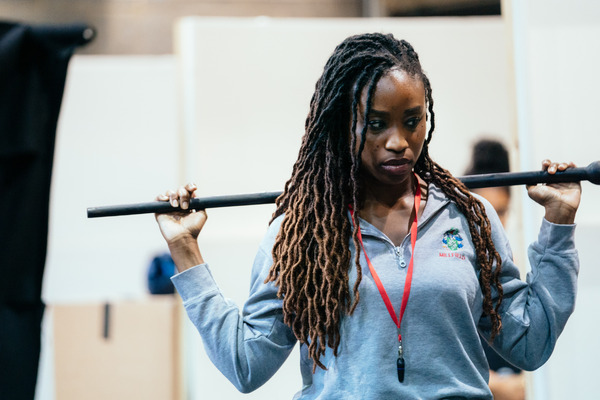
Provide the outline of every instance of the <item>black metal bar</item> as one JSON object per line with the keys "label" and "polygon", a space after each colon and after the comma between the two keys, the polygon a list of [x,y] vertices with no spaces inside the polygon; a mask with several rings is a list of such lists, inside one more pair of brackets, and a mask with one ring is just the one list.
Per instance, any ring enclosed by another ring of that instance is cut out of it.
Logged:
{"label": "black metal bar", "polygon": [[[190,199],[190,209],[201,210],[201,209],[251,205],[270,204],[274,203],[276,198],[283,192],[266,192],[262,193],[207,197]],[[175,211],[181,209],[172,207],[169,202],[154,201],[154,202],[121,205],[87,208],[87,214],[88,218],[129,215],[148,213],[162,213]]]}
{"label": "black metal bar", "polygon": [[490,187],[520,185],[531,185],[543,183],[554,183],[584,181],[587,180],[595,184],[600,184],[600,161],[597,161],[583,168],[573,168],[558,172],[554,174],[550,174],[544,171],[518,172],[514,172],[474,175],[458,177],[468,188],[472,189]]}
{"label": "black metal bar", "polygon": [[[465,176],[458,178],[468,187],[472,189],[487,187],[509,186],[516,185],[530,185],[542,183],[550,183],[573,182],[587,180],[594,184],[600,184],[600,161],[596,161],[583,168],[573,168],[552,174],[542,171],[500,173]],[[259,193],[209,197],[190,199],[190,209],[200,210],[210,208],[266,204],[271,204],[283,192],[265,192]],[[87,208],[87,214],[88,218],[129,215],[148,213],[162,213],[180,210],[171,206],[169,202],[154,202]]]}

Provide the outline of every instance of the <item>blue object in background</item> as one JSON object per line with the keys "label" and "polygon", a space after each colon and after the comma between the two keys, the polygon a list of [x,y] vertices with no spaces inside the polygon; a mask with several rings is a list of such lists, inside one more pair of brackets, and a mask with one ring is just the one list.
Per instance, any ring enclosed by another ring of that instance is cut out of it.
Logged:
{"label": "blue object in background", "polygon": [[148,288],[151,294],[173,294],[175,290],[170,278],[177,272],[173,261],[169,253],[164,253],[153,258],[148,269]]}

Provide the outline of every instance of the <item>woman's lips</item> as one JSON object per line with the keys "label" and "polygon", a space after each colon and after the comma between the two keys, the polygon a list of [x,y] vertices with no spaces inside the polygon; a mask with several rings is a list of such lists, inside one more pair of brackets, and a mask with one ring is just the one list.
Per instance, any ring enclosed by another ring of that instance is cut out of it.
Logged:
{"label": "woman's lips", "polygon": [[409,159],[404,158],[402,159],[395,159],[387,160],[380,164],[382,169],[387,172],[393,174],[403,174],[413,169]]}

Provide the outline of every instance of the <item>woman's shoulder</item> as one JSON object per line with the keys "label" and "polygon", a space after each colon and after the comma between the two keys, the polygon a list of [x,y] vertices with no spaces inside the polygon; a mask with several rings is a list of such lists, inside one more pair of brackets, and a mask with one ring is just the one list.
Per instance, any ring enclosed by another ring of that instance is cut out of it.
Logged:
{"label": "woman's shoulder", "polygon": [[473,197],[474,197],[482,203],[484,207],[489,220],[492,224],[501,223],[495,209],[489,201],[484,197],[476,193],[472,192],[470,192]]}
{"label": "woman's shoulder", "polygon": [[[444,203],[453,202],[443,191],[440,187],[433,183],[429,183],[428,188],[428,197],[437,202]],[[471,191],[470,194],[482,203],[488,216],[492,215],[496,217],[496,212],[490,202],[482,196],[478,194]]]}
{"label": "woman's shoulder", "polygon": [[276,240],[278,235],[281,228],[282,223],[286,215],[283,214],[278,216],[270,222],[266,232],[260,244],[260,248],[270,254],[270,252]]}
{"label": "woman's shoulder", "polygon": [[281,214],[272,220],[269,225],[267,232],[268,235],[271,235],[276,236],[278,233],[285,218],[285,214]]}

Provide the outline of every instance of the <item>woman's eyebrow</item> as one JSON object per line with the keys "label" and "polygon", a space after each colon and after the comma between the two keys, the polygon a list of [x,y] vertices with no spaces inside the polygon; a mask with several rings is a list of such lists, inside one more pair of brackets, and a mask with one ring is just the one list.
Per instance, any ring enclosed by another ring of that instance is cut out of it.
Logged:
{"label": "woman's eyebrow", "polygon": [[423,111],[423,107],[421,106],[417,106],[405,110],[404,113],[404,115],[409,115],[422,113]]}
{"label": "woman's eyebrow", "polygon": [[370,111],[370,114],[387,115],[389,114],[389,112],[377,110],[372,108]]}
{"label": "woman's eyebrow", "polygon": [[[421,106],[416,106],[405,110],[403,114],[406,115],[410,115],[419,114],[423,112],[423,107]],[[377,110],[372,108],[370,111],[370,115],[381,115],[385,116],[390,114],[386,111]]]}

